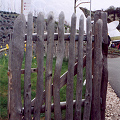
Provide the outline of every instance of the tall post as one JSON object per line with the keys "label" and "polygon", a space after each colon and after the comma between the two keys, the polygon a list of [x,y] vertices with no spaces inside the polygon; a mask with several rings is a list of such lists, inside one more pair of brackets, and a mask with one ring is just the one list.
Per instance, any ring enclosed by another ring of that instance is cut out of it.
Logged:
{"label": "tall post", "polygon": [[23,14],[23,0],[21,0],[21,14]]}
{"label": "tall post", "polygon": [[90,1],[90,18],[91,16],[91,0]]}
{"label": "tall post", "polygon": [[75,0],[74,5],[74,13],[76,13],[76,0]]}

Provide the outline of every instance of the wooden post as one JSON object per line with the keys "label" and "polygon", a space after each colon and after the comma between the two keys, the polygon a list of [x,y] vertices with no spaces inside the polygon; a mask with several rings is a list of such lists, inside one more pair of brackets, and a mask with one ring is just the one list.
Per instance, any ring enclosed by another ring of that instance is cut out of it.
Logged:
{"label": "wooden post", "polygon": [[21,0],[21,14],[23,14],[23,0]]}
{"label": "wooden post", "polygon": [[100,97],[101,91],[101,80],[102,76],[101,78],[102,74],[102,21],[100,18],[95,24],[95,39],[94,44],[95,42],[94,47],[94,64],[93,79],[92,98],[92,105],[91,116],[91,120],[101,120],[101,95]]}
{"label": "wooden post", "polygon": [[69,51],[70,55],[69,53],[68,69],[67,83],[66,96],[66,120],[72,120],[73,118],[73,86],[74,72],[75,57],[75,40],[76,26],[76,17],[75,12],[72,16],[71,21],[71,29],[70,40]]}
{"label": "wooden post", "polygon": [[45,92],[46,90],[45,99],[45,120],[50,120],[51,118],[51,102],[52,88],[51,90],[52,86],[51,88],[52,84],[52,68],[53,58],[53,54],[54,38],[54,22],[53,15],[51,12],[48,16],[47,31],[48,32],[47,37],[47,46],[48,44],[47,49],[47,53],[46,66],[47,70],[46,68],[45,79]]}
{"label": "wooden post", "polygon": [[101,90],[101,96],[102,100],[101,109],[101,119],[104,120],[105,120],[105,115],[106,101],[107,88],[108,78],[108,65],[107,61],[108,49],[108,36],[107,21],[107,13],[103,12],[101,14],[101,18],[103,21],[103,27],[102,32],[103,36],[102,34],[103,38],[103,50],[102,48],[103,52],[102,50],[103,58],[103,66],[102,75]]}
{"label": "wooden post", "polygon": [[24,120],[31,120],[31,71],[32,55],[32,31],[33,27],[32,25],[33,21],[33,17],[31,13],[29,13],[28,16],[27,32],[27,37],[28,35],[27,40],[26,52],[25,56],[26,54],[25,59],[25,68],[24,83]]}
{"label": "wooden post", "polygon": [[41,12],[40,14],[39,12],[37,19],[37,38],[38,38],[36,42],[36,47],[37,63],[38,68],[37,71],[37,77],[36,92],[36,101],[34,107],[34,120],[36,120],[40,119],[40,112],[42,104],[43,94],[43,86],[44,88],[43,83],[43,77],[44,67],[43,69],[44,61],[44,17]]}
{"label": "wooden post", "polygon": [[74,2],[74,13],[76,13],[76,0]]}
{"label": "wooden post", "polygon": [[84,109],[83,120],[89,120],[90,118],[91,107],[92,95],[92,33],[91,20],[90,15],[87,19],[87,39],[86,54],[86,89],[85,98]]}
{"label": "wooden post", "polygon": [[9,59],[9,64],[8,69],[9,73],[8,80],[8,119],[11,120],[18,119],[16,120],[21,120],[22,118],[22,110],[21,93],[21,69],[24,53],[24,47],[25,33],[25,29],[26,23],[25,18],[23,14],[22,14],[18,16],[14,23],[14,26],[12,40],[10,42]]}
{"label": "wooden post", "polygon": [[61,108],[60,103],[60,83],[59,85],[60,81],[60,78],[62,65],[64,56],[64,47],[65,49],[64,44],[64,14],[62,11],[59,16],[58,31],[58,37],[59,35],[58,40],[57,56],[55,70],[53,81],[53,90],[54,106],[54,114],[55,120],[62,120]]}
{"label": "wooden post", "polygon": [[78,59],[77,74],[77,78],[76,93],[76,100],[75,113],[75,117],[74,115],[75,120],[81,120],[81,109],[82,99],[82,95],[83,81],[83,43],[84,29],[84,18],[82,14],[79,21],[79,33],[78,48]]}

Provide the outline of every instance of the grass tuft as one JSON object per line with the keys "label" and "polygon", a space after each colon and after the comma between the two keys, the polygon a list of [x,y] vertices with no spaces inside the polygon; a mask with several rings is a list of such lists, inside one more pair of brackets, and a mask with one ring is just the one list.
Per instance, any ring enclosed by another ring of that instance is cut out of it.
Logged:
{"label": "grass tuft", "polygon": [[[4,120],[7,119],[7,107],[8,91],[8,78],[7,74],[8,68],[8,55],[5,56],[5,54],[0,57],[0,120]],[[31,76],[31,97],[32,97],[31,99],[35,98],[36,92],[36,85],[37,77],[37,73],[32,73]],[[60,89],[60,100],[62,101],[66,101],[66,85]],[[21,91],[22,103],[22,107],[24,103],[23,95],[24,93],[24,76],[22,73],[21,78]],[[64,59],[61,72],[61,75],[65,73],[68,69],[68,60]],[[32,60],[32,64],[31,67],[33,68],[37,68],[37,61],[35,55]],[[74,100],[76,97],[76,88],[77,76],[78,75],[74,76]],[[54,57],[53,62],[53,76],[54,74],[56,60]],[[24,57],[22,65],[22,69],[24,69],[25,63],[25,59]],[[62,111],[63,119],[65,119],[65,110]],[[46,65],[46,57],[44,57],[44,68]],[[83,97],[84,99],[85,91],[85,87],[83,87]],[[44,86],[45,84],[45,71],[44,73]],[[83,76],[85,80],[85,68],[84,70],[84,76]],[[54,116],[52,112],[52,119],[54,119]],[[41,117],[44,117],[44,114],[41,114]]]}

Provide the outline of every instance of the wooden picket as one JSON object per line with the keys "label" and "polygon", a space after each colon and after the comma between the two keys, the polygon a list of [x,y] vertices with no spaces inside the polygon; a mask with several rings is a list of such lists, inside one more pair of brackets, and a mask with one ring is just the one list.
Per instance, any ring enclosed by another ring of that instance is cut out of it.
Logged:
{"label": "wooden picket", "polygon": [[43,92],[43,77],[44,67],[43,69],[44,61],[44,17],[40,12],[37,19],[37,38],[38,38],[36,42],[36,47],[37,63],[37,77],[36,92],[36,100],[34,106],[34,120],[36,120],[40,119],[40,112],[42,104]]}
{"label": "wooden picket", "polygon": [[[107,14],[103,12],[97,11],[95,15],[94,26],[94,31],[92,31],[91,23],[91,19],[92,18],[88,17],[86,22],[87,24],[86,37],[87,35],[86,56],[83,57],[83,50],[84,28],[84,17],[80,15],[79,26],[79,33],[76,33],[76,16],[74,12],[71,18],[71,33],[64,33],[64,14],[62,11],[59,16],[58,29],[58,33],[54,33],[54,20],[53,13],[49,13],[47,21],[47,33],[44,33],[44,17],[42,13],[39,13],[37,19],[37,34],[32,34],[33,28],[32,24],[33,20],[33,16],[30,12],[28,16],[27,29],[27,34],[25,34],[25,29],[26,23],[24,15],[22,14],[16,19],[14,27],[14,31],[10,40],[9,53],[8,78],[8,119],[11,120],[17,119],[18,120],[32,120],[30,119],[39,120],[40,118],[40,114],[44,112],[46,120],[51,120],[51,112],[54,112],[54,118],[57,120],[62,120],[62,115],[61,110],[66,109],[66,120],[82,120],[82,114],[81,110],[84,106],[83,119],[88,120],[90,119],[95,120],[105,120],[105,115],[106,95],[108,78],[107,61],[108,42],[107,37]],[[36,94],[35,98],[31,101],[31,72],[37,72],[36,90]],[[36,44],[37,68],[31,68],[32,58],[32,39]],[[86,88],[85,99],[82,99],[83,77],[83,68],[86,67]],[[69,59],[68,64],[68,71],[61,76],[61,69],[64,57]],[[24,106],[22,109],[21,92],[21,74],[24,74]],[[60,89],[66,84],[66,102],[60,102]],[[76,95],[76,100],[73,100],[73,82],[75,74],[77,74]],[[25,65],[25,69],[21,69],[24,52],[24,40],[26,40]],[[52,66],[54,54],[55,54],[56,60],[54,75],[52,73]],[[44,53],[46,51],[47,56],[46,59],[46,71],[44,68]],[[43,72],[45,71],[45,89],[44,91],[43,76]],[[56,53],[54,53],[54,43],[57,44]],[[92,33],[94,33],[94,46],[92,43]],[[46,41],[47,49],[44,52],[45,41]],[[69,46],[69,51],[64,49]],[[73,114],[74,107],[76,112]],[[68,41],[69,45],[65,42],[63,41]],[[51,99],[53,95],[53,104]],[[77,54],[77,61],[75,59]],[[33,113],[33,118],[31,117]],[[56,40],[56,43],[53,41]]]}
{"label": "wooden picket", "polygon": [[87,40],[86,55],[86,87],[85,100],[84,109],[83,120],[89,120],[90,116],[91,108],[92,94],[92,30],[91,23],[91,19],[89,16],[87,19],[87,23],[86,21],[87,25],[87,30],[86,32],[87,36]]}
{"label": "wooden picket", "polygon": [[79,21],[79,33],[78,48],[78,59],[77,74],[77,78],[76,93],[76,101],[75,116],[75,120],[79,120],[77,119],[81,120],[81,109],[82,99],[82,95],[83,81],[83,41],[84,29],[83,31],[84,25],[84,18],[82,14]]}
{"label": "wooden picket", "polygon": [[76,17],[75,12],[72,16],[71,21],[71,31],[70,38],[69,51],[70,55],[69,53],[68,69],[67,81],[66,96],[66,119],[69,120],[67,119],[72,120],[73,118],[73,87],[74,73],[75,56],[75,40],[76,26]]}
{"label": "wooden picket", "polygon": [[59,35],[58,40],[57,56],[55,70],[53,81],[53,90],[54,106],[54,116],[56,120],[61,120],[62,118],[61,110],[60,101],[60,93],[59,95],[60,91],[60,83],[59,85],[60,80],[60,76],[62,65],[63,60],[64,56],[64,14],[62,11],[59,16],[58,32],[58,37]]}
{"label": "wooden picket", "polygon": [[23,14],[21,14],[16,20],[14,24],[13,34],[12,38],[10,42],[9,59],[9,64],[8,69],[9,73],[8,86],[8,119],[11,120],[16,119],[20,120],[22,117],[22,110],[21,93],[21,70],[22,62],[24,54],[24,45],[25,35],[24,37],[25,33],[25,27],[26,23],[25,18]]}
{"label": "wooden picket", "polygon": [[27,38],[26,52],[25,59],[25,67],[24,82],[24,116],[25,120],[30,120],[31,118],[31,71],[32,55],[32,29],[33,29],[32,25],[31,25],[33,21],[33,17],[32,14],[29,14],[28,17],[27,32],[28,37]]}

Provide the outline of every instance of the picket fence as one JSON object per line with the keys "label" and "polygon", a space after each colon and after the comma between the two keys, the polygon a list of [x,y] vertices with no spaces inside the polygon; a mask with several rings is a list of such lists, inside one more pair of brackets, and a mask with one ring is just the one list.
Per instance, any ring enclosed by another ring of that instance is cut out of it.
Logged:
{"label": "picket fence", "polygon": [[[86,35],[87,37],[86,56],[83,57],[83,48],[84,26],[84,19],[83,15],[80,16],[79,23],[79,33],[76,33],[76,17],[75,12],[71,18],[71,32],[64,34],[64,14],[62,11],[59,16],[58,33],[54,33],[54,25],[55,21],[52,13],[49,14],[47,20],[47,32],[48,33],[44,34],[44,17],[41,12],[38,14],[37,21],[37,34],[32,34],[33,28],[32,26],[33,22],[33,17],[30,12],[28,16],[27,29],[27,34],[25,35],[26,22],[23,14],[19,15],[17,19],[15,20],[13,33],[10,40],[9,47],[9,54],[8,77],[8,119],[11,120],[32,120],[30,119],[39,120],[40,118],[40,114],[44,112],[45,114],[45,120],[51,120],[51,113],[54,112],[54,120],[61,120],[62,118],[61,110],[66,108],[66,120],[81,120],[81,113],[82,115],[81,107],[84,106],[83,116],[83,120],[105,120],[105,116],[106,96],[108,77],[107,61],[108,43],[107,34],[107,14],[103,12],[97,11],[94,18],[94,28],[92,32],[91,18],[89,16],[86,21]],[[69,52],[68,71],[61,76],[60,76],[62,64],[64,58],[65,40],[69,41]],[[37,72],[36,89],[36,97],[31,101],[31,72]],[[37,68],[31,68],[32,56],[32,41],[35,41],[36,45]],[[53,52],[54,40],[58,40],[55,71],[53,76],[52,72]],[[44,59],[44,40],[48,41],[47,42],[47,56],[46,60],[45,83],[45,89],[44,91],[43,80],[44,65],[43,67]],[[82,99],[83,77],[83,68],[86,67],[86,88],[85,99]],[[24,74],[24,106],[22,109],[21,92],[21,74]],[[60,89],[66,84],[66,102],[60,102]],[[77,74],[76,99],[77,100],[73,100],[73,82],[75,74]],[[21,70],[22,63],[24,55],[24,41],[27,40],[26,50],[25,57],[25,69]],[[75,37],[78,41],[78,49],[77,61],[75,54]],[[92,41],[92,33],[94,33],[94,41]],[[50,101],[53,95],[53,103]],[[53,83],[51,82],[53,77]],[[75,107],[75,111],[73,115],[73,113]]]}

